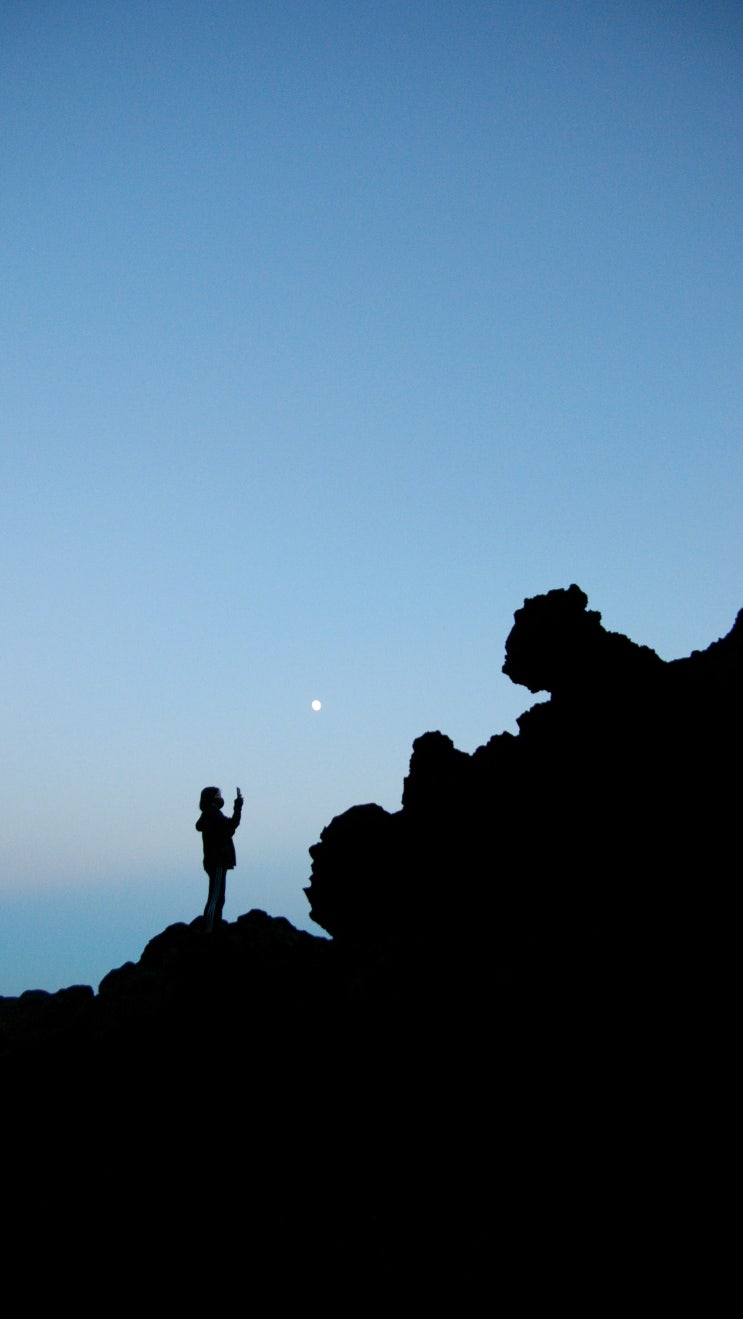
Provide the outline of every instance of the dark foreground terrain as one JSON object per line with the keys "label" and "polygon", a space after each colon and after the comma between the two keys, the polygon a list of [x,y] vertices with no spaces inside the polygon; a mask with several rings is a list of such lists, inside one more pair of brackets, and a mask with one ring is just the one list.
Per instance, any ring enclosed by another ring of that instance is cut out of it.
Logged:
{"label": "dark foreground terrain", "polygon": [[313,917],[331,939],[297,931],[286,921],[255,910],[207,937],[198,921],[169,927],[150,941],[139,960],[109,972],[100,985],[0,1000],[0,1041],[5,1121],[6,1286],[55,1303],[237,1306],[276,1314],[297,1303],[349,1315],[399,1304],[525,1313],[549,1303],[589,1313],[717,1304],[731,1286],[734,1080],[737,1058],[738,753],[742,726],[743,613],[727,636],[686,659],[665,663],[651,651],[605,629],[578,586],[525,601],[506,643],[505,673],[531,691],[551,694],[521,717],[518,736],[502,733],[468,756],[438,732],[416,740],[399,812],[362,804],[331,821],[313,848],[308,897]]}

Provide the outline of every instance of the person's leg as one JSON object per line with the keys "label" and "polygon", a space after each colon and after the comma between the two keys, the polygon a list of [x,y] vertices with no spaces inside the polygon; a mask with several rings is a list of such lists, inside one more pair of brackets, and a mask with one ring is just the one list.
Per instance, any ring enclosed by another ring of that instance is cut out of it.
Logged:
{"label": "person's leg", "polygon": [[220,921],[225,899],[226,871],[224,867],[215,867],[209,872],[209,892],[206,906],[204,912],[204,925],[206,933],[212,933],[215,921]]}
{"label": "person's leg", "polygon": [[221,923],[226,894],[226,868],[220,868],[218,879],[217,898],[216,904],[215,921],[217,925]]}

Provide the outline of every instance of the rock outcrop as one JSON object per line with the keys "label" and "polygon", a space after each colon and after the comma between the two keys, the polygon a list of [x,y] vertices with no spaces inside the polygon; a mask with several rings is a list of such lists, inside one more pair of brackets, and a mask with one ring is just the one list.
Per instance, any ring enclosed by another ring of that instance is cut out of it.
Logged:
{"label": "rock outcrop", "polygon": [[[519,735],[499,734],[470,755],[457,750],[442,732],[430,732],[415,740],[399,813],[387,813],[377,806],[357,807],[334,819],[311,850],[314,865],[307,892],[313,918],[337,939],[361,942],[375,937],[380,928],[399,932],[421,925],[451,927],[466,914],[505,950],[544,938],[551,947],[601,932],[604,939],[625,940],[629,930],[653,947],[662,925],[686,938],[725,904],[729,859],[737,851],[734,758],[743,730],[743,611],[726,637],[687,658],[664,663],[651,649],[605,629],[579,586],[526,600],[507,639],[504,672],[516,683],[551,696],[519,717]],[[718,901],[704,913],[697,900],[700,882],[718,891]]]}
{"label": "rock outcrop", "polygon": [[317,938],[256,910],[207,937],[199,921],[169,927],[148,944],[139,960],[111,971],[99,985],[0,1000],[0,1047],[6,1127],[5,1203],[14,1206],[19,1245],[6,1234],[6,1258],[24,1257],[30,1230],[56,1305],[60,1286],[53,1251],[75,1264],[75,1299],[102,1273],[117,1290],[133,1284],[136,1304],[155,1285],[168,1302],[233,1304],[235,1296],[275,1309],[309,1290],[340,1314],[390,1302],[473,1312],[487,1295],[516,1313],[563,1301],[591,1315],[645,1295],[710,1310],[726,1301],[725,1242],[733,1239],[717,1169],[726,1167],[733,1128],[726,1104],[734,1055],[738,829],[737,756],[742,731],[743,619],[705,651],[671,663],[605,628],[577,585],[525,601],[508,638],[504,670],[514,681],[551,697],[520,716],[518,735],[498,733],[470,756],[439,731],[416,739],[398,813],[367,803],[334,818],[312,848],[311,916],[332,938]]}

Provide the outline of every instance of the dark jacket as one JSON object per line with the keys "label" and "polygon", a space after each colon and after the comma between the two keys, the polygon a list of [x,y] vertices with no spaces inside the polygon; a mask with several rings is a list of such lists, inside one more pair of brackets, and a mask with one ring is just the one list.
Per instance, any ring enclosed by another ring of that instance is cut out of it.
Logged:
{"label": "dark jacket", "polygon": [[204,856],[204,869],[208,872],[215,867],[234,868],[236,863],[236,855],[232,836],[240,823],[242,807],[242,798],[236,798],[232,817],[227,818],[215,804],[203,811],[195,826],[202,835]]}

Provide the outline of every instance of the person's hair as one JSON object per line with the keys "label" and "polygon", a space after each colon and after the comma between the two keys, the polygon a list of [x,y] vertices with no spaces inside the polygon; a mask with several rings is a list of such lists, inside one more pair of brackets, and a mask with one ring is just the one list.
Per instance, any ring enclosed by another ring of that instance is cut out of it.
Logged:
{"label": "person's hair", "polygon": [[220,794],[220,789],[214,786],[210,786],[204,788],[201,792],[199,803],[199,809],[203,811],[209,806],[213,804],[215,800]]}

